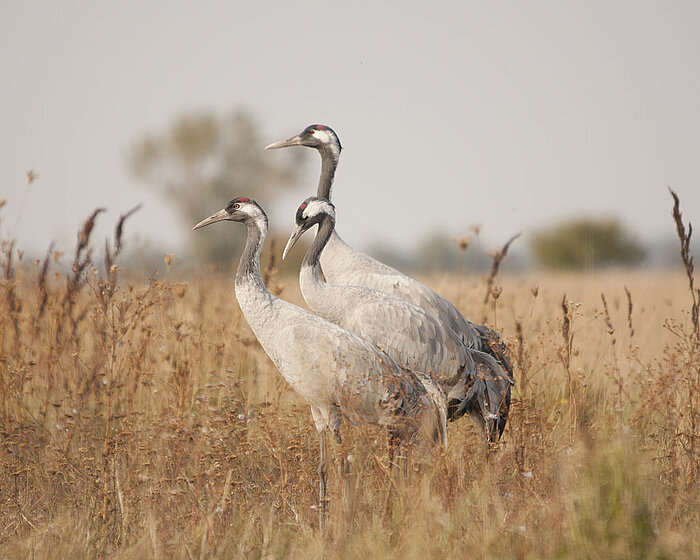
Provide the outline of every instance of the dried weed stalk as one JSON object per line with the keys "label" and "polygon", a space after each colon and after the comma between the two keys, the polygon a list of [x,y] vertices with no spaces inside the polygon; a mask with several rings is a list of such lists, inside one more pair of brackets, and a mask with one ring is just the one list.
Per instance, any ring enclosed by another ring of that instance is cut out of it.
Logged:
{"label": "dried weed stalk", "polygon": [[495,278],[499,271],[502,262],[505,257],[510,246],[515,240],[521,236],[521,233],[518,233],[513,236],[498,250],[492,255],[492,265],[486,280],[486,290],[483,302],[484,306],[488,303],[489,297],[494,295],[492,288]]}
{"label": "dried weed stalk", "polygon": [[530,366],[531,368],[531,358],[525,347],[525,344],[522,323],[518,320],[515,321],[516,341],[516,356],[519,374],[519,389],[522,394],[525,394],[527,388]]}
{"label": "dried weed stalk", "polygon": [[612,353],[614,362],[612,365],[614,373],[614,381],[618,389],[617,396],[617,403],[618,409],[621,409],[623,393],[624,393],[623,381],[617,355],[617,342],[615,334],[615,329],[613,325],[604,293],[601,292],[601,299],[603,306],[603,315],[607,334],[610,336],[612,345]]}
{"label": "dried weed stalk", "polygon": [[689,221],[687,232],[682,220],[679,197],[670,187],[669,191],[674,200],[673,215],[681,247],[681,255],[688,279],[692,302],[691,311],[691,317],[693,332],[693,336],[700,341],[700,288],[696,290],[694,286],[694,264],[692,255],[690,253],[690,243],[693,231],[691,223]]}
{"label": "dried weed stalk", "polygon": [[626,285],[624,288],[626,295],[628,305],[627,306],[627,318],[628,326],[630,337],[630,346],[632,345],[632,341],[635,333],[632,320],[633,306],[632,297],[629,290]]}
{"label": "dried weed stalk", "polygon": [[105,240],[104,258],[104,268],[105,278],[101,286],[104,297],[103,305],[113,297],[116,284],[117,269],[115,262],[121,252],[123,246],[123,242],[122,238],[125,221],[141,208],[142,204],[138,204],[126,213],[121,215],[115,228],[113,243],[113,249],[111,249],[108,240]]}
{"label": "dried weed stalk", "polygon": [[274,238],[270,241],[269,250],[269,258],[262,275],[263,282],[270,292],[279,297],[284,290],[284,286],[273,281],[278,271],[277,266],[276,266],[278,257],[277,244],[278,240]]}
{"label": "dried weed stalk", "polygon": [[569,436],[569,443],[573,444],[575,438],[577,418],[577,411],[575,393],[575,381],[571,366],[573,347],[573,330],[572,326],[574,314],[574,309],[571,304],[566,298],[566,294],[564,294],[561,301],[562,319],[561,333],[563,344],[559,352],[559,357],[566,371],[568,387],[569,421],[570,425]]}
{"label": "dried weed stalk", "polygon": [[0,254],[2,257],[2,262],[3,280],[2,285],[4,296],[5,312],[10,319],[12,323],[14,334],[14,347],[16,352],[19,348],[21,335],[19,321],[19,315],[22,308],[20,300],[17,294],[17,286],[13,261],[13,253],[15,244],[14,239],[5,244],[4,249]]}
{"label": "dried weed stalk", "polygon": [[49,296],[49,289],[47,284],[50,261],[54,250],[54,244],[52,241],[42,261],[37,280],[37,286],[39,298],[39,304],[37,312],[34,316],[34,325],[33,329],[35,333],[45,312]]}
{"label": "dried weed stalk", "polygon": [[603,293],[601,291],[601,299],[603,306],[604,314],[604,318],[606,326],[606,332],[610,335],[612,343],[613,351],[616,347],[616,343],[615,330],[612,324],[606,299]]}
{"label": "dried weed stalk", "polygon": [[[70,334],[75,337],[78,326],[82,322],[88,308],[84,308],[78,315],[74,315],[74,307],[79,293],[86,280],[84,274],[88,266],[91,262],[92,250],[89,246],[90,237],[94,227],[97,216],[106,210],[103,208],[97,208],[93,212],[83,224],[78,233],[78,237],[71,272],[73,273],[67,275],[66,287],[62,302],[62,314],[71,320]],[[61,330],[56,330],[56,341],[59,341],[62,335]]]}

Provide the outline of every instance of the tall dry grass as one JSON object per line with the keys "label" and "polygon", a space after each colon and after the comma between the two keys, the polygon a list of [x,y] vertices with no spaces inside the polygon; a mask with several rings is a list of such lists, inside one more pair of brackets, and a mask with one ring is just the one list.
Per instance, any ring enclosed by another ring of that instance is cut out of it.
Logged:
{"label": "tall dry grass", "polygon": [[[699,495],[700,351],[686,272],[516,276],[491,278],[491,302],[483,304],[484,283],[470,276],[426,278],[470,317],[485,317],[509,342],[518,378],[509,423],[497,451],[487,460],[482,439],[467,419],[449,425],[449,450],[441,456],[422,449],[414,451],[408,480],[401,484],[389,472],[384,434],[371,428],[344,428],[345,440],[333,453],[352,456],[348,505],[341,506],[339,477],[330,477],[331,521],[325,535],[317,530],[317,439],[307,406],[285,385],[247,327],[235,301],[231,276],[204,276],[176,280],[177,260],[165,277],[143,282],[118,273],[116,232],[106,270],[94,267],[88,241],[95,213],[81,229],[71,271],[63,272],[53,251],[36,263],[21,262],[12,243],[2,245],[0,300],[0,558],[319,558],[323,557],[482,558],[700,558],[700,500]],[[272,260],[265,272],[276,291],[299,303],[295,279],[279,280]]]}

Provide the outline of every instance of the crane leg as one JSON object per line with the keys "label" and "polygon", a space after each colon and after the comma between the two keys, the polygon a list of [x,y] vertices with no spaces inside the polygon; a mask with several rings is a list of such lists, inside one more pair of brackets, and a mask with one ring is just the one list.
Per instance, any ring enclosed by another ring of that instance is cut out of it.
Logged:
{"label": "crane leg", "polygon": [[402,482],[405,483],[407,479],[408,475],[409,450],[409,444],[401,440],[399,447],[399,461],[400,461],[402,477],[403,477]]}
{"label": "crane leg", "polygon": [[388,444],[388,459],[390,472],[393,471],[393,467],[394,455],[396,450],[397,444],[397,439],[390,433]]}
{"label": "crane leg", "polygon": [[388,463],[390,480],[389,481],[389,489],[387,497],[385,512],[385,516],[387,520],[391,520],[393,513],[394,489],[393,473],[394,471],[394,462],[397,450],[400,440],[394,433],[390,432],[389,434],[388,447]]}
{"label": "crane leg", "polygon": [[326,524],[326,518],[327,500],[326,496],[327,488],[327,445],[325,435],[325,430],[319,431],[320,448],[319,463],[318,467],[319,481],[319,526],[322,531],[325,530]]}
{"label": "crane leg", "polygon": [[352,518],[352,506],[353,498],[351,494],[350,473],[350,463],[343,449],[341,449],[341,457],[338,466],[338,474],[341,485],[341,496],[343,512],[343,517],[345,521],[346,525],[350,523]]}

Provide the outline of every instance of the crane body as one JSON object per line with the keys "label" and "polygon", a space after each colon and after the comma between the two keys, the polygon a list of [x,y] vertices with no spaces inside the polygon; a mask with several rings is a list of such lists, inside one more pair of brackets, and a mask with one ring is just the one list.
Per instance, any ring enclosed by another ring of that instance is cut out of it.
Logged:
{"label": "crane body", "polygon": [[240,259],[235,279],[235,292],[243,315],[265,351],[289,385],[310,404],[315,427],[320,437],[321,453],[319,465],[322,524],[325,513],[326,475],[325,460],[326,454],[325,429],[330,429],[339,440],[339,429],[344,417],[352,426],[364,423],[379,425],[388,429],[391,437],[401,441],[411,441],[426,425],[437,446],[446,447],[446,407],[440,392],[425,375],[402,369],[385,353],[371,343],[297,306],[276,297],[265,288],[260,275],[259,255],[267,233],[267,217],[261,207],[250,198],[240,197],[233,200],[222,210],[197,224],[196,229],[221,221],[243,222],[247,227],[246,244]]}
{"label": "crane body", "polygon": [[500,376],[505,375],[498,364],[492,364],[493,370],[482,366],[488,362],[488,356],[468,348],[455,332],[430,313],[405,300],[375,289],[359,286],[335,285],[321,278],[319,259],[334,230],[335,209],[331,202],[317,197],[309,197],[300,205],[295,218],[296,225],[285,248],[283,258],[305,231],[318,224],[317,233],[303,260],[300,272],[300,285],[303,297],[313,312],[377,345],[390,355],[399,365],[429,374],[446,395],[449,420],[455,420],[467,411],[481,428],[485,428],[488,419],[469,406],[472,399],[481,397],[478,391],[484,379],[495,372]]}

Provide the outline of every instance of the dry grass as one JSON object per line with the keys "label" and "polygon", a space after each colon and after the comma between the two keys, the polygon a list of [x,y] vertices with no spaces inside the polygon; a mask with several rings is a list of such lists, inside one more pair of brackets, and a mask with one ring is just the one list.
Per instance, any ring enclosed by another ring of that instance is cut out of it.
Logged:
{"label": "dry grass", "polygon": [[[397,489],[392,516],[385,515],[390,486],[384,435],[370,428],[346,428],[341,452],[353,455],[348,515],[340,505],[338,477],[331,477],[331,522],[325,535],[317,531],[317,440],[308,409],[286,386],[252,336],[236,305],[230,276],[130,282],[127,271],[118,285],[113,261],[105,274],[94,271],[86,245],[76,253],[73,272],[60,272],[51,255],[39,263],[16,263],[16,249],[3,247],[0,332],[0,558],[356,558],[458,558],[687,558],[700,556],[700,446],[700,346],[694,332],[686,277],[679,273],[501,277],[499,298],[483,306],[484,283],[473,277],[426,278],[471,317],[485,316],[502,332],[513,352],[517,378],[512,413],[499,449],[487,464],[483,444],[468,419],[449,425],[449,450],[441,457],[416,449],[408,482]],[[288,279],[282,296],[299,302],[295,279]],[[279,291],[282,287],[271,263],[266,272]],[[167,275],[178,273],[176,260]]]}

